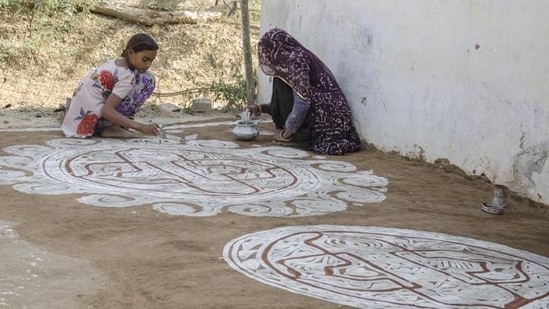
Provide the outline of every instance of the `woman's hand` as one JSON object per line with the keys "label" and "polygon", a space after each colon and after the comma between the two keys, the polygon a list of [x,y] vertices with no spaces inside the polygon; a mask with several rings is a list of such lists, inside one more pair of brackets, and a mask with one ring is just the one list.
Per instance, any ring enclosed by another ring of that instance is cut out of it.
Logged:
{"label": "woman's hand", "polygon": [[261,107],[259,104],[253,103],[249,105],[248,105],[246,109],[249,111],[251,115],[257,117],[261,115]]}
{"label": "woman's hand", "polygon": [[293,134],[289,131],[286,129],[281,129],[283,130],[278,130],[275,132],[274,139],[275,141],[284,142],[288,142],[292,140]]}

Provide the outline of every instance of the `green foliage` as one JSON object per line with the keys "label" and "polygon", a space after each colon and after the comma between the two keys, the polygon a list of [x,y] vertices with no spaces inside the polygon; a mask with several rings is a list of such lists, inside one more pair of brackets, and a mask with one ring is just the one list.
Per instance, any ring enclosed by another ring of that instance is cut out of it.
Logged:
{"label": "green foliage", "polygon": [[247,93],[246,81],[240,71],[235,71],[232,75],[232,83],[227,83],[224,78],[220,78],[216,81],[213,81],[211,87],[211,92],[213,92],[214,98],[214,102],[219,100],[225,103],[224,107],[227,110],[240,110],[245,105]]}
{"label": "green foliage", "polygon": [[197,82],[193,82],[200,87],[177,93],[190,101],[197,98],[204,97],[210,97],[215,102],[221,102],[223,106],[223,111],[229,111],[240,110],[245,106],[247,97],[247,88],[246,81],[242,73],[241,64],[239,59],[235,60],[226,67],[211,53],[206,56],[208,62],[216,74],[216,80],[211,81],[210,85]]}
{"label": "green foliage", "polygon": [[216,103],[221,103],[222,111],[237,111],[241,110],[245,107],[247,98],[247,87],[245,78],[242,73],[241,63],[242,59],[237,57],[228,64],[222,63],[222,60],[211,53],[205,55],[206,61],[215,73],[216,79],[207,84],[202,82],[197,81],[192,77],[195,75],[189,74],[190,83],[191,82],[198,87],[194,88],[190,88],[171,93],[154,93],[153,95],[157,97],[165,97],[180,96],[183,100],[189,103],[181,108],[187,113],[192,113],[192,103],[195,99],[207,97]]}
{"label": "green foliage", "polygon": [[58,13],[69,14],[84,10],[88,10],[93,4],[95,0],[0,0],[0,8],[8,9],[13,12],[30,13],[41,12],[49,15],[53,15]]}
{"label": "green foliage", "polygon": [[[0,31],[0,68],[5,66],[22,67],[30,65],[44,65],[63,57],[71,57],[74,50],[58,48],[53,51],[45,52],[50,47],[52,42],[63,41],[70,36],[74,29],[74,21],[78,19],[80,11],[88,11],[97,0],[0,0],[0,10],[15,12],[9,16],[16,16],[28,23],[27,33],[22,32],[17,39],[13,38],[12,31]],[[180,96],[189,102],[200,97],[209,97],[226,111],[241,110],[246,105],[247,95],[247,87],[244,72],[242,55],[235,54],[228,59],[220,55],[227,51],[210,47],[204,48],[212,51],[199,61],[205,66],[204,70],[214,73],[210,81],[193,81],[196,71],[184,74],[194,87],[173,93],[155,94],[159,97]],[[171,0],[140,0],[149,7],[159,10],[170,10],[177,9],[183,1]],[[250,0],[250,3],[262,2],[260,0]],[[236,16],[227,17],[227,19],[236,18]],[[211,0],[212,5],[215,0]],[[24,39],[20,38],[24,35]]]}
{"label": "green foliage", "polygon": [[[40,1],[22,0],[0,0],[0,9],[9,11],[11,15],[18,19],[28,22],[27,32],[24,40],[11,37],[10,32],[3,32],[0,36],[0,64],[11,65],[15,67],[27,65],[30,63],[39,65],[52,59],[47,60],[40,51],[54,41],[71,32],[71,21],[76,17],[75,11],[85,9],[81,5],[91,5],[92,1],[88,0],[69,1],[67,0],[44,0]],[[63,54],[63,50],[59,50],[54,54]],[[51,53],[47,56],[51,58]]]}
{"label": "green foliage", "polygon": [[233,58],[229,63],[223,63],[217,60],[214,54],[209,53],[207,56],[208,61],[213,70],[216,74],[217,80],[212,82],[211,88],[214,90],[214,100],[220,100],[224,102],[227,109],[238,109],[246,104],[247,94],[246,80],[243,74],[243,61],[242,57]]}
{"label": "green foliage", "polygon": [[[222,111],[233,111],[240,110],[246,105],[246,81],[241,70],[236,68],[236,66],[231,69],[229,76],[219,70],[218,71],[217,78],[209,84],[194,82],[199,87],[170,94],[173,95],[181,95],[187,101],[192,102],[194,99],[206,97],[210,98],[214,102],[220,102],[223,106]],[[167,94],[163,96],[171,96]]]}
{"label": "green foliage", "polygon": [[177,0],[141,0],[140,4],[143,8],[144,7],[160,11],[175,11],[178,7],[183,1]]}

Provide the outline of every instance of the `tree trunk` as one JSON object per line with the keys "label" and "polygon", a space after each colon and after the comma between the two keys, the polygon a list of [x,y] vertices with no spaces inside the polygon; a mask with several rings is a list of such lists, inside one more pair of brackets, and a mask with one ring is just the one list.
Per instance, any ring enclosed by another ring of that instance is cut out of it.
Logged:
{"label": "tree trunk", "polygon": [[202,12],[200,13],[188,11],[159,12],[148,9],[142,9],[129,6],[114,2],[107,2],[103,1],[96,4],[90,11],[92,12],[127,20],[131,22],[143,24],[149,26],[156,24],[183,23],[195,24],[204,21],[221,17],[221,12]]}
{"label": "tree trunk", "polygon": [[249,17],[248,0],[241,0],[241,7],[242,29],[242,36],[244,56],[245,66],[245,71],[247,90],[247,104],[255,103],[255,83],[253,71],[251,50],[250,35],[250,24]]}

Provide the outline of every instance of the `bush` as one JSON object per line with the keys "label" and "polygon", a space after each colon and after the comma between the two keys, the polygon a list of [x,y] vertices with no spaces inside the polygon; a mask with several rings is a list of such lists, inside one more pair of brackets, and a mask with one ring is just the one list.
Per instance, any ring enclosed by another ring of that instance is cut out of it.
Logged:
{"label": "bush", "polygon": [[33,13],[38,12],[45,13],[49,15],[52,15],[57,13],[70,14],[84,10],[87,10],[94,4],[95,0],[0,0],[0,8],[8,9],[13,12],[28,13]]}

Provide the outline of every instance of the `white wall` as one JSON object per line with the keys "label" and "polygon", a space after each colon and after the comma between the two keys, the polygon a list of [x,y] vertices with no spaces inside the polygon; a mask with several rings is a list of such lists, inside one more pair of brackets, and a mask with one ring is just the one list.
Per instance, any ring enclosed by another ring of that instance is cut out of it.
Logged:
{"label": "white wall", "polygon": [[[362,139],[385,151],[396,151],[409,157],[421,157],[430,162],[443,157],[470,174],[478,175],[485,174],[492,182],[508,185],[512,191],[549,205],[549,18],[549,0],[413,0],[262,0],[261,33],[274,26],[284,28],[320,57],[332,70],[346,94]],[[258,101],[268,102],[271,90],[268,79],[260,73]]]}

